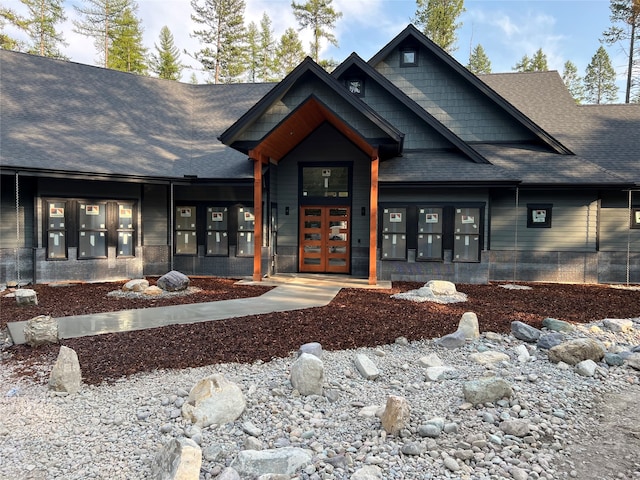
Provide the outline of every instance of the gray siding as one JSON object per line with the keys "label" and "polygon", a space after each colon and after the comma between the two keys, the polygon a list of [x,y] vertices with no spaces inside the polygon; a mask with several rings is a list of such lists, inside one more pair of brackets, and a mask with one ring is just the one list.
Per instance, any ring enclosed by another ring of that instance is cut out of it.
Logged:
{"label": "gray siding", "polygon": [[0,189],[0,244],[3,249],[29,247],[33,246],[34,216],[34,185],[33,178],[21,176],[18,177],[18,189],[19,193],[17,214],[18,222],[16,222],[16,181],[15,176],[9,175],[2,175]]}
{"label": "gray siding", "polygon": [[492,103],[484,98],[468,84],[435,57],[421,49],[418,56],[418,67],[400,67],[400,55],[397,49],[374,68],[465,141],[518,141],[531,139],[531,134],[521,127],[517,126],[509,116],[495,107]]}
{"label": "gray siding", "polygon": [[[520,192],[517,212],[515,205],[515,191],[512,196],[503,196],[494,199],[491,210],[491,250],[549,251],[582,252],[596,252],[597,212],[597,198],[595,192],[579,193],[574,192],[568,193],[554,192],[553,195],[544,193]],[[552,204],[552,228],[527,228],[527,207],[528,203]],[[515,236],[516,222],[517,224],[517,247]]]}
{"label": "gray siding", "polygon": [[142,214],[142,232],[143,244],[146,246],[164,246],[168,245],[169,211],[168,205],[169,199],[169,187],[165,185],[153,185],[149,184],[144,186],[142,204],[141,208]]}
{"label": "gray siding", "polygon": [[[601,202],[600,215],[599,236],[600,234],[599,250],[603,252],[626,252],[628,247],[630,252],[640,252],[640,229],[634,229],[630,228],[630,215],[628,197],[623,191],[618,195],[604,194]],[[632,205],[636,208],[640,207],[640,198]]]}

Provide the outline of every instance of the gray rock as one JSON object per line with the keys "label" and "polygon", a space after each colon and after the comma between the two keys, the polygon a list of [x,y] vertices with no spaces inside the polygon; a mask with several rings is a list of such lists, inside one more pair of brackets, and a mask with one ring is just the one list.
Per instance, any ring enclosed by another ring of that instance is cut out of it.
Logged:
{"label": "gray rock", "polygon": [[420,365],[427,368],[432,367],[436,367],[443,366],[443,363],[436,353],[431,353],[427,355],[422,357],[418,361]]}
{"label": "gray rock", "polygon": [[302,353],[292,365],[290,376],[292,387],[299,391],[303,395],[322,395],[324,380],[324,367],[323,363],[317,356],[307,353]]}
{"label": "gray rock", "polygon": [[152,478],[159,480],[198,480],[202,461],[202,452],[199,446],[190,439],[184,438],[170,440],[158,453],[153,460],[152,467]]}
{"label": "gray rock", "polygon": [[220,374],[215,374],[211,376],[201,380],[190,390],[188,401],[182,405],[182,416],[200,427],[206,427],[214,424],[221,425],[236,420],[244,411],[246,403],[240,387],[234,383],[227,380]]}
{"label": "gray rock", "polygon": [[484,352],[477,352],[470,355],[469,358],[474,362],[485,365],[488,364],[492,364],[510,360],[509,355],[498,351],[489,350]]}
{"label": "gray rock", "polygon": [[500,423],[499,427],[501,431],[508,435],[512,435],[518,437],[524,437],[530,433],[530,429],[528,421],[523,420],[513,419],[511,420],[506,420]]}
{"label": "gray rock", "polygon": [[640,370],[640,353],[632,353],[631,355],[627,357],[625,361],[626,361],[627,365],[636,370]]}
{"label": "gray rock", "polygon": [[590,359],[597,362],[603,358],[605,352],[602,346],[594,340],[589,338],[580,338],[561,343],[548,350],[548,356],[550,361],[555,363],[562,362],[571,365],[575,365],[584,360]]}
{"label": "gray rock", "polygon": [[157,286],[163,290],[171,292],[176,291],[181,291],[187,289],[191,280],[187,276],[180,272],[172,270],[159,278],[157,282]]}
{"label": "gray rock", "polygon": [[511,324],[511,331],[513,335],[517,338],[521,340],[529,343],[533,343],[537,342],[540,336],[541,331],[522,322],[518,321],[513,321]]}
{"label": "gray rock", "polygon": [[567,322],[552,318],[545,318],[542,322],[542,326],[550,330],[557,332],[562,332],[569,333],[575,330],[575,327],[571,324]]}
{"label": "gray rock", "polygon": [[292,475],[307,466],[311,461],[313,451],[295,447],[284,447],[282,448],[263,450],[244,450],[239,452],[237,456],[232,462],[230,467],[235,469],[242,478],[253,478],[267,474]]}
{"label": "gray rock", "polygon": [[122,290],[128,292],[142,292],[149,287],[149,282],[145,279],[134,279],[127,282],[123,285]]}
{"label": "gray rock", "polygon": [[427,381],[439,381],[445,379],[454,378],[457,376],[458,372],[454,367],[444,366],[428,367],[425,374]]}
{"label": "gray rock", "polygon": [[458,327],[458,331],[462,332],[465,338],[472,340],[477,338],[480,336],[478,319],[476,314],[472,312],[465,312],[462,316],[459,323]]}
{"label": "gray rock", "polygon": [[437,425],[431,424],[426,424],[418,427],[418,434],[422,437],[435,438],[439,437],[442,431]]}
{"label": "gray rock", "polygon": [[316,342],[312,342],[301,345],[298,351],[298,356],[304,353],[310,354],[315,356],[321,359],[323,351],[321,343]]}
{"label": "gray rock", "polygon": [[81,371],[77,355],[74,350],[63,345],[61,347],[56,361],[51,372],[49,380],[49,388],[58,392],[76,393],[80,390],[81,384]]}
{"label": "gray rock", "polygon": [[482,404],[488,402],[493,402],[505,397],[512,397],[513,391],[509,383],[505,379],[494,377],[465,382],[463,386],[463,393],[466,401],[473,404]]}
{"label": "gray rock", "polygon": [[17,305],[22,306],[34,306],[38,305],[37,294],[35,290],[31,289],[17,289],[14,294]]}
{"label": "gray rock", "polygon": [[456,331],[456,332],[449,334],[435,340],[434,343],[439,346],[447,348],[458,348],[464,346],[466,343],[466,338],[463,331]]}
{"label": "gray rock", "polygon": [[575,365],[575,369],[577,373],[583,376],[590,377],[594,376],[597,368],[597,364],[592,360],[588,359],[583,361],[582,361]]}
{"label": "gray rock", "polygon": [[509,473],[514,480],[527,480],[529,477],[527,471],[519,467],[512,467],[509,469]]}
{"label": "gray rock", "polygon": [[238,472],[234,469],[230,467],[226,467],[228,468],[223,469],[221,473],[216,477],[215,476],[216,480],[240,480],[241,478]]}
{"label": "gray rock", "polygon": [[425,448],[419,443],[415,442],[411,442],[402,446],[401,451],[403,454],[408,455],[420,455],[424,453],[425,452]]}
{"label": "gray rock", "polygon": [[435,295],[439,295],[448,296],[456,294],[457,292],[456,288],[454,283],[448,281],[438,280],[430,280],[425,286],[431,289],[432,293]]}
{"label": "gray rock", "polygon": [[380,372],[375,363],[371,360],[364,354],[357,354],[354,360],[356,367],[358,371],[362,377],[368,380],[374,380],[380,376]]}
{"label": "gray rock", "polygon": [[355,471],[351,477],[350,476],[351,480],[378,480],[383,478],[383,473],[379,466],[371,465],[367,465]]}
{"label": "gray rock", "polygon": [[612,366],[622,366],[624,363],[624,359],[620,354],[616,353],[606,352],[604,356],[604,360],[607,365]]}
{"label": "gray rock", "polygon": [[25,340],[28,345],[32,347],[36,347],[42,345],[54,343],[58,343],[58,324],[57,320],[47,315],[39,315],[27,321],[23,331],[24,331]]}
{"label": "gray rock", "polygon": [[542,333],[539,338],[537,342],[537,346],[538,348],[547,350],[557,345],[558,345],[564,341],[565,337],[562,333],[556,332],[551,333]]}
{"label": "gray rock", "polygon": [[444,466],[449,470],[455,472],[459,470],[461,468],[457,461],[452,457],[446,457],[444,460]]}
{"label": "gray rock", "polygon": [[632,332],[634,328],[633,329],[634,324],[631,319],[612,319],[606,318],[608,319],[604,319],[603,324],[604,327],[614,332],[619,333],[623,333]]}

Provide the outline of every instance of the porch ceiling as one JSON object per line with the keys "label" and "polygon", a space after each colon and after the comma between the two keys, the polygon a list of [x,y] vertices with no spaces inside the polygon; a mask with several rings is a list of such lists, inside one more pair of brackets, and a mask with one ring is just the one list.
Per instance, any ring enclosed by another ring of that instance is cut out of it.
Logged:
{"label": "porch ceiling", "polygon": [[270,160],[278,162],[324,122],[328,122],[332,125],[359,148],[373,159],[379,155],[377,146],[372,145],[356,131],[347,124],[333,112],[314,97],[310,97],[272,130],[249,152],[249,156],[264,163]]}

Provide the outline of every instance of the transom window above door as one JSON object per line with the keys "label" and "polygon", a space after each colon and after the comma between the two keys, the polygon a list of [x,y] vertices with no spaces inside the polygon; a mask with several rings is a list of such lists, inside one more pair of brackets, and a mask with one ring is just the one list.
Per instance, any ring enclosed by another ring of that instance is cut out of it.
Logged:
{"label": "transom window above door", "polygon": [[302,196],[310,198],[343,198],[345,199],[349,197],[349,167],[343,166],[306,166],[302,168]]}

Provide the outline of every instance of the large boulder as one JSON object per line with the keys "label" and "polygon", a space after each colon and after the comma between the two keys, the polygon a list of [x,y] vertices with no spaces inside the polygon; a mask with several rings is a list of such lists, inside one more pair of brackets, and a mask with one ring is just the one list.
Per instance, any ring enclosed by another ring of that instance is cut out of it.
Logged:
{"label": "large boulder", "polygon": [[26,343],[32,347],[53,343],[58,343],[58,324],[57,320],[47,315],[39,315],[27,321],[23,331],[24,333]]}
{"label": "large boulder", "polygon": [[407,400],[403,397],[394,395],[390,395],[387,399],[387,401],[385,409],[381,419],[384,430],[389,434],[396,435],[403,429],[408,428],[410,421],[410,406]]}
{"label": "large boulder", "polygon": [[49,384],[49,388],[55,391],[70,393],[77,393],[80,389],[82,381],[81,378],[81,371],[77,355],[74,350],[63,345],[60,348],[59,354],[50,374]]}
{"label": "large boulder", "polygon": [[175,438],[168,442],[156,455],[153,461],[152,468],[152,478],[155,480],[198,480],[200,475],[200,470],[202,462],[202,453],[201,449],[193,440],[183,437],[181,438]]}
{"label": "large boulder", "polygon": [[445,296],[456,295],[457,291],[454,283],[448,281],[438,280],[432,280],[427,282],[426,287],[429,287],[434,295],[441,295]]}
{"label": "large boulder", "polygon": [[555,363],[562,362],[571,365],[575,365],[585,360],[592,360],[597,363],[604,357],[605,351],[601,344],[590,338],[581,338],[567,341],[553,347],[548,350],[548,357],[550,361]]}
{"label": "large boulder", "polygon": [[175,291],[181,291],[187,289],[191,280],[187,276],[180,272],[172,270],[159,278],[157,282],[157,286],[166,291],[172,292]]}
{"label": "large boulder", "polygon": [[518,321],[513,321],[511,324],[511,331],[513,335],[517,338],[521,340],[529,343],[533,343],[537,342],[541,334],[541,331],[525,323]]}
{"label": "large boulder", "polygon": [[238,472],[242,478],[257,478],[263,475],[271,474],[291,476],[308,465],[312,459],[312,453],[310,450],[293,447],[285,447],[281,448],[266,450],[244,450],[239,452],[237,457],[233,461],[230,466]]}
{"label": "large boulder", "polygon": [[243,412],[246,406],[246,402],[239,386],[227,380],[220,374],[215,374],[199,381],[191,390],[187,400],[182,407],[182,416],[200,427],[207,427],[214,424],[219,425],[235,421]]}
{"label": "large boulder", "polygon": [[149,282],[145,279],[134,279],[127,282],[123,285],[122,290],[128,292],[142,292],[149,287]]}
{"label": "large boulder", "polygon": [[459,323],[458,327],[458,331],[463,333],[466,339],[474,340],[480,336],[479,328],[479,324],[477,316],[474,312],[465,312],[462,316]]}
{"label": "large boulder", "polygon": [[302,395],[321,395],[323,391],[324,377],[324,369],[323,362],[315,355],[308,353],[302,353],[292,365],[291,368],[290,378],[292,386]]}
{"label": "large boulder", "polygon": [[542,322],[542,326],[550,330],[557,332],[569,333],[575,330],[575,327],[571,324],[567,322],[553,318],[547,317]]}
{"label": "large boulder", "polygon": [[17,305],[22,306],[34,306],[38,305],[37,294],[35,290],[31,289],[17,289],[14,294],[16,301]]}
{"label": "large boulder", "polygon": [[475,405],[490,402],[494,402],[505,397],[512,397],[513,391],[509,383],[505,379],[493,377],[476,380],[468,381],[463,384],[463,393],[466,401]]}

